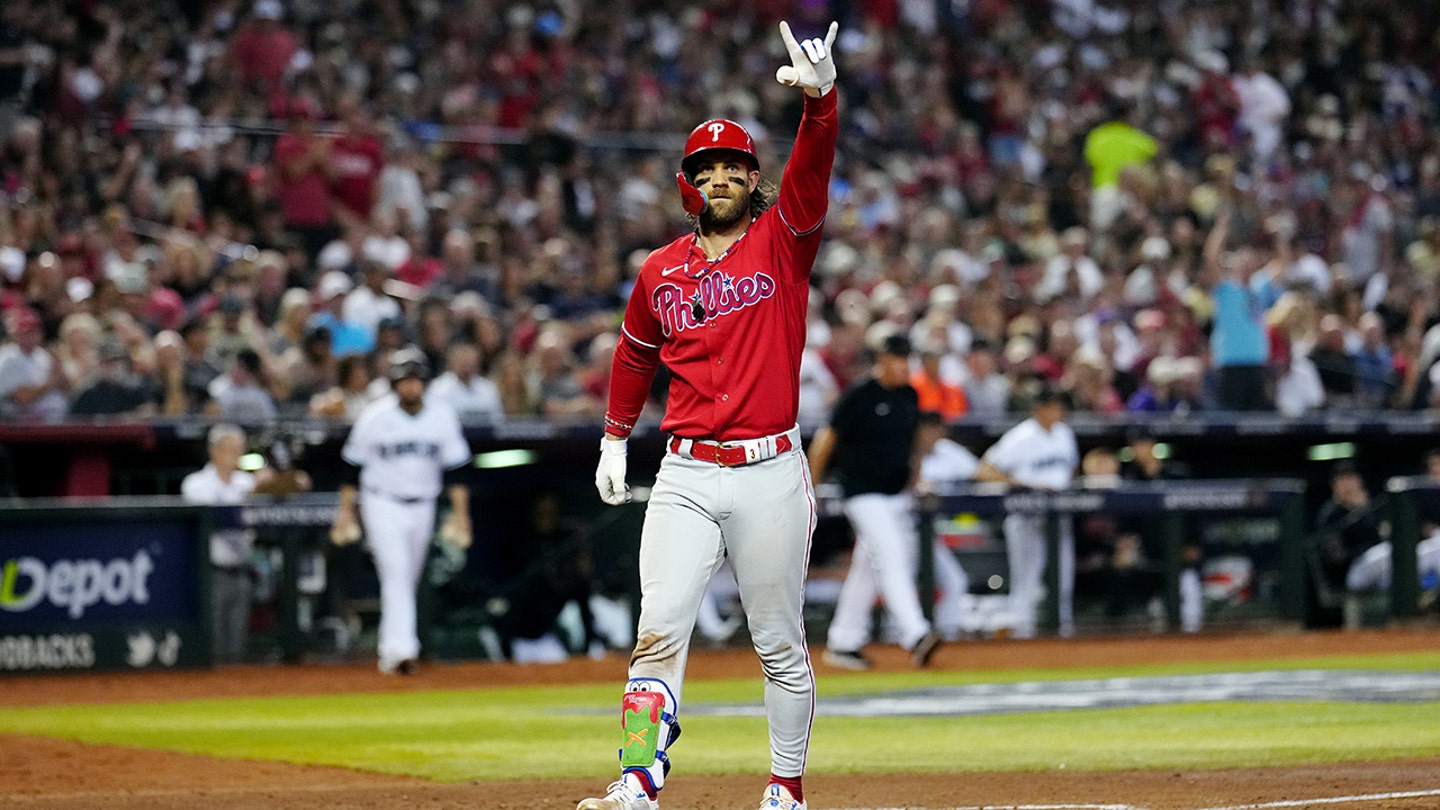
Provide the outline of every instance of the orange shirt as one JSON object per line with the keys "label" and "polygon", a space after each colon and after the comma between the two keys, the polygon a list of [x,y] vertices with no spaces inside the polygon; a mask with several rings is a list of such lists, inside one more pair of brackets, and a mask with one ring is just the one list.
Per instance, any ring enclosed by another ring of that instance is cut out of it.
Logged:
{"label": "orange shirt", "polygon": [[932,380],[922,372],[915,372],[911,377],[910,384],[918,393],[920,411],[937,411],[948,421],[962,416],[969,411],[968,401],[962,388],[947,384],[937,378]]}

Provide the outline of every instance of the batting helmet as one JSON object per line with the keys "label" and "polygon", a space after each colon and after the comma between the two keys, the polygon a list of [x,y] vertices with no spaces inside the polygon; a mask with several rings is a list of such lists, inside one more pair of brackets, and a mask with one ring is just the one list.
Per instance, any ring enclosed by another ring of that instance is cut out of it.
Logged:
{"label": "batting helmet", "polygon": [[697,126],[687,138],[681,165],[682,170],[689,176],[693,176],[695,172],[694,166],[699,162],[698,156],[712,150],[732,150],[746,155],[756,171],[760,168],[753,141],[748,132],[737,122],[727,119],[711,119]]}
{"label": "batting helmet", "polygon": [[429,379],[429,364],[424,354],[417,349],[407,347],[395,351],[391,356],[389,375],[392,384],[408,378],[415,378],[425,381]]}

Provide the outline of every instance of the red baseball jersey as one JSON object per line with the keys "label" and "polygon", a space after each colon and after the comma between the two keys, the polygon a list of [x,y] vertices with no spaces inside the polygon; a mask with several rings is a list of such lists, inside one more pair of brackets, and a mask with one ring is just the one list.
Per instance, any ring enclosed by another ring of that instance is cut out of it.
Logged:
{"label": "red baseball jersey", "polygon": [[786,431],[797,423],[799,361],[805,343],[809,277],[820,244],[838,128],[835,91],[817,99],[806,96],[804,112],[775,204],[759,216],[725,254],[709,263],[693,233],[652,252],[642,265],[627,306],[613,363],[605,431],[627,437],[640,413],[659,362],[664,362],[672,375],[662,430],[685,438],[727,441],[756,438]]}

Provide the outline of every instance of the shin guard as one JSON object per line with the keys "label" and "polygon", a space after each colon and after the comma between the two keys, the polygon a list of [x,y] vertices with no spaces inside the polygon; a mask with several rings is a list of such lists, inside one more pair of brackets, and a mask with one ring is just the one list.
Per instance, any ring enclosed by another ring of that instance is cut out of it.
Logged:
{"label": "shin guard", "polygon": [[650,678],[634,678],[627,683],[627,690],[622,700],[622,743],[619,753],[623,773],[640,772],[657,792],[662,786],[671,766],[666,750],[680,735],[680,726],[677,718],[678,704],[667,684],[662,680]]}

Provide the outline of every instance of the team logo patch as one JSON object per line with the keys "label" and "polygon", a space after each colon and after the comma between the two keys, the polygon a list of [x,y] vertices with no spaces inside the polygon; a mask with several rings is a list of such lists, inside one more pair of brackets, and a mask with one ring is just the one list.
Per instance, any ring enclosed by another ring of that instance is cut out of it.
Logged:
{"label": "team logo patch", "polygon": [[772,278],[763,272],[737,279],[722,272],[713,272],[700,279],[695,295],[699,297],[697,302],[674,283],[664,283],[657,286],[652,293],[652,307],[661,321],[664,334],[668,337],[686,329],[699,326],[706,320],[726,315],[770,298],[775,293],[776,284]]}

